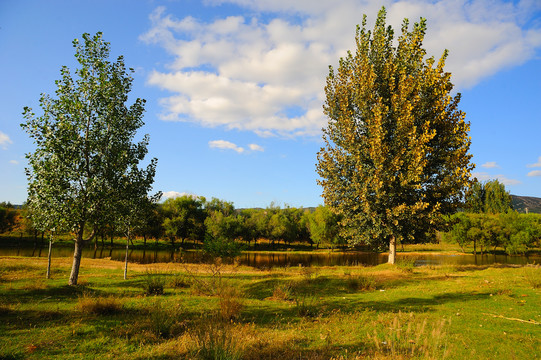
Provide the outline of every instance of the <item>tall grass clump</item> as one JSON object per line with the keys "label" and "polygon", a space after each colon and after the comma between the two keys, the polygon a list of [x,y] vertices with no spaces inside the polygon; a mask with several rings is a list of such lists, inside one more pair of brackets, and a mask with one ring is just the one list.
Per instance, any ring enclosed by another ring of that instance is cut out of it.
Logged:
{"label": "tall grass clump", "polygon": [[179,289],[183,288],[187,288],[191,286],[192,282],[185,274],[177,274],[170,276],[168,282],[167,280],[167,285],[172,288]]}
{"label": "tall grass clump", "polygon": [[146,271],[144,279],[142,285],[145,295],[163,295],[166,281],[165,276],[156,272],[150,271]]}
{"label": "tall grass clump", "polygon": [[353,291],[370,291],[376,289],[376,281],[373,275],[358,274],[354,275],[350,274],[346,274],[346,283],[349,289]]}
{"label": "tall grass clump", "polygon": [[421,318],[416,317],[413,313],[405,314],[399,312],[383,329],[374,329],[372,334],[368,333],[367,336],[370,339],[375,351],[376,355],[385,356],[389,356],[394,359],[401,358],[440,359],[444,359],[449,355],[450,351],[447,346],[446,331],[449,321],[444,319],[431,322],[425,317]]}
{"label": "tall grass clump", "polygon": [[282,300],[292,300],[293,298],[293,286],[291,282],[282,282],[278,284],[273,288],[273,293],[272,297],[273,299]]}
{"label": "tall grass clump", "polygon": [[111,315],[118,314],[122,312],[124,307],[122,302],[118,299],[112,296],[106,297],[101,296],[95,297],[89,295],[85,294],[78,298],[77,309],[83,313],[87,314],[98,315]]}
{"label": "tall grass clump", "polygon": [[197,359],[204,360],[238,360],[242,359],[242,352],[239,345],[233,335],[231,329],[231,324],[222,320],[221,318],[214,316],[200,318],[200,322],[195,326],[191,334],[194,342],[194,347],[191,354]]}
{"label": "tall grass clump", "polygon": [[526,281],[529,285],[535,289],[537,289],[541,288],[541,265],[531,264],[527,264],[523,269],[523,275]]}
{"label": "tall grass clump", "polygon": [[396,266],[401,270],[407,273],[412,273],[415,267],[415,265],[416,259],[411,257],[403,257],[405,258],[400,258],[396,260]]}
{"label": "tall grass clump", "polygon": [[156,299],[150,306],[148,309],[149,313],[149,324],[150,330],[155,336],[166,339],[175,337],[180,335],[186,331],[187,321],[181,304],[177,304],[172,306],[167,307],[160,301]]}
{"label": "tall grass clump", "polygon": [[244,307],[244,306],[241,300],[242,298],[242,293],[236,288],[231,286],[227,286],[223,285],[219,290],[219,314],[222,319],[227,321],[236,320],[240,315]]}

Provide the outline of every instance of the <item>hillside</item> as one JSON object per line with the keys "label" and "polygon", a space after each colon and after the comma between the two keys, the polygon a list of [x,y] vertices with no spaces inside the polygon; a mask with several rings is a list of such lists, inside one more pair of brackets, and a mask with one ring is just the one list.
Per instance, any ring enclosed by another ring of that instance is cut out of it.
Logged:
{"label": "hillside", "polygon": [[514,209],[521,213],[525,213],[527,208],[529,213],[541,213],[541,198],[534,197],[522,196],[511,195],[513,208]]}

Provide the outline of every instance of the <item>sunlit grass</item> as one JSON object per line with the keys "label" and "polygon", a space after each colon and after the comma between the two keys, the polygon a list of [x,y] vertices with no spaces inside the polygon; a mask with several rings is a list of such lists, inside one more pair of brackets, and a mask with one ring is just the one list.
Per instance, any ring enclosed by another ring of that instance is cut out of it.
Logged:
{"label": "sunlit grass", "polygon": [[[221,356],[232,359],[394,359],[535,358],[541,355],[541,314],[539,310],[541,291],[537,284],[539,267],[483,266],[437,266],[415,267],[393,265],[307,268],[298,267],[263,270],[232,265],[158,264],[151,265],[129,264],[128,280],[123,280],[123,263],[106,260],[83,259],[79,287],[66,286],[72,259],[53,259],[53,278],[45,280],[46,258],[0,258],[0,358],[40,359],[44,358],[193,359]],[[164,295],[148,295],[144,287],[148,277],[163,279]]]}

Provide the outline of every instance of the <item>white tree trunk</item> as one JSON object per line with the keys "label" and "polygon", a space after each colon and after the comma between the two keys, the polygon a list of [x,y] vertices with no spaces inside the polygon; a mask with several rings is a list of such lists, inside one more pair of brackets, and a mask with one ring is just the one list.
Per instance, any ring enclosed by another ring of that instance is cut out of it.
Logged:
{"label": "white tree trunk", "polygon": [[77,285],[79,271],[82,255],[83,245],[84,243],[81,237],[78,236],[77,240],[75,242],[75,246],[73,260],[72,268],[69,280],[69,285]]}
{"label": "white tree trunk", "polygon": [[389,252],[388,263],[391,264],[395,264],[396,256],[396,240],[394,236],[395,235],[391,236],[389,246]]}
{"label": "white tree trunk", "polygon": [[125,261],[124,276],[124,280],[128,279],[127,278],[128,260],[128,256],[129,246],[130,236],[128,232],[128,236],[126,240],[126,244]]}
{"label": "white tree trunk", "polygon": [[49,242],[48,260],[48,263],[46,277],[48,279],[50,279],[51,261],[52,245],[52,239],[50,239]]}

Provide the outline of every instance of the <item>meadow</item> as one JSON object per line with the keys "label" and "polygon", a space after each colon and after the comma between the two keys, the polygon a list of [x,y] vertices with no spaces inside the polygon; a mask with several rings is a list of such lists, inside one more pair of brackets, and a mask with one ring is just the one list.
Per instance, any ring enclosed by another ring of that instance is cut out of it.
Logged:
{"label": "meadow", "polygon": [[71,264],[71,258],[53,258],[52,279],[45,279],[47,258],[2,257],[0,261],[0,359],[96,359],[471,359],[541,359],[541,269],[538,265],[518,266],[413,266],[413,262],[405,261],[396,265],[317,267],[279,267],[260,269],[216,262],[212,264],[192,264],[167,263],[149,265],[129,264],[128,280],[123,279],[123,263],[104,259],[83,259],[78,287],[66,286]]}

